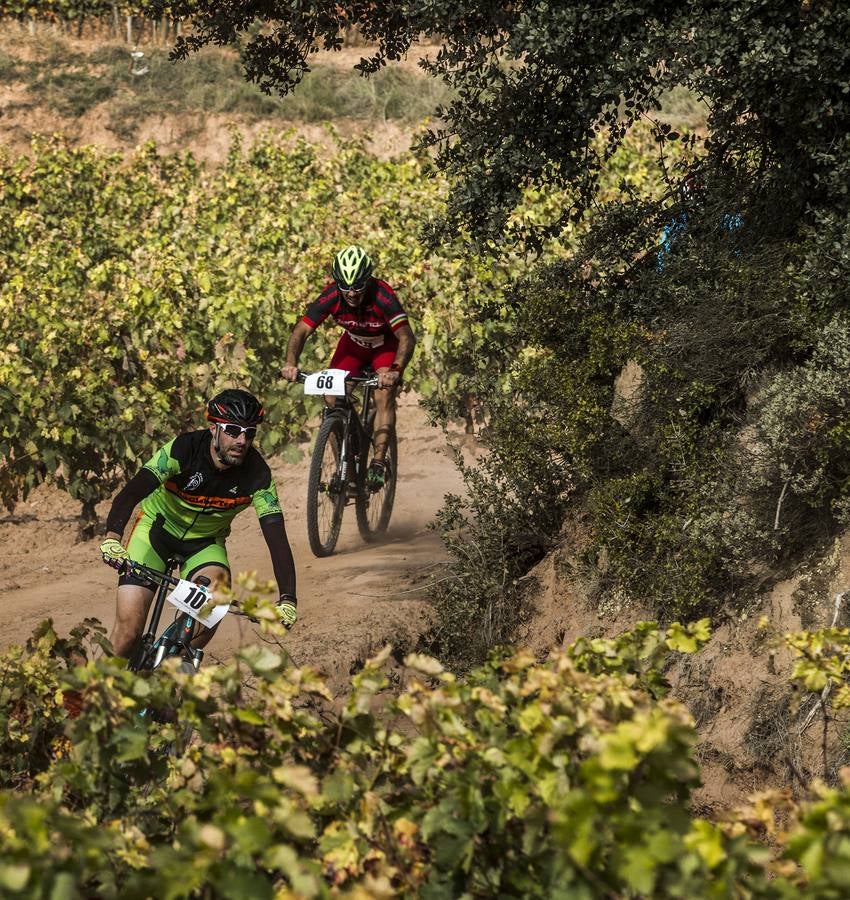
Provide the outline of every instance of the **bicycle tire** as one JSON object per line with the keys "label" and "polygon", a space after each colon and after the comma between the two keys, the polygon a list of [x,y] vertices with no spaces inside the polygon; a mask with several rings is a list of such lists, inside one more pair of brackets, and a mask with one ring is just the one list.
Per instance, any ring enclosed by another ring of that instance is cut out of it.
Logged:
{"label": "bicycle tire", "polygon": [[387,530],[393,509],[397,478],[398,466],[397,440],[394,432],[390,437],[385,458],[385,482],[380,491],[372,493],[367,486],[366,479],[369,464],[374,455],[374,442],[370,442],[366,465],[361,466],[355,507],[358,529],[363,539],[367,542],[375,541]]}
{"label": "bicycle tire", "polygon": [[129,657],[127,666],[128,670],[135,673],[139,673],[145,671],[152,671],[153,667],[153,653],[151,648],[145,648],[142,642],[142,638],[140,636],[136,641]]}
{"label": "bicycle tire", "polygon": [[[192,724],[185,724],[180,730],[176,725],[174,729],[178,732],[175,740],[171,745],[169,751],[171,755],[178,756],[184,753],[191,743],[194,734],[194,730]],[[196,671],[194,664],[190,659],[182,658],[180,668],[181,672],[190,675],[194,675]]]}
{"label": "bicycle tire", "polygon": [[316,557],[327,557],[333,553],[338,540],[346,498],[346,486],[342,482],[339,469],[344,433],[344,421],[337,415],[328,415],[322,423],[315,442],[309,471],[306,510],[308,539],[311,550]]}

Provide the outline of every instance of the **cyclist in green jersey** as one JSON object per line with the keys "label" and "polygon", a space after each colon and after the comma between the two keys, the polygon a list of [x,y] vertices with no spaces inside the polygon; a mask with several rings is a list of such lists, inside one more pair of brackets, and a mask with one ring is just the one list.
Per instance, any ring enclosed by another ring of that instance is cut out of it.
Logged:
{"label": "cyclist in green jersey", "polygon": [[[116,496],[107,519],[106,538],[100,547],[104,560],[112,562],[128,558],[163,571],[167,558],[181,557],[180,576],[185,579],[209,578],[212,590],[230,585],[230,567],[224,543],[235,515],[254,505],[271,558],[280,596],[278,607],[282,622],[288,629],[296,622],[295,568],[276,488],[269,466],[252,443],[265,411],[259,401],[245,390],[227,389],[210,400],[207,406],[208,428],[181,434],[156,452]],[[116,603],[116,622],[110,638],[116,655],[128,657],[135,641],[142,631],[155,589],[150,584],[126,572],[120,575]],[[124,530],[137,503],[141,505],[126,548],[121,543]],[[195,646],[204,646],[215,631],[209,629],[196,638]]]}

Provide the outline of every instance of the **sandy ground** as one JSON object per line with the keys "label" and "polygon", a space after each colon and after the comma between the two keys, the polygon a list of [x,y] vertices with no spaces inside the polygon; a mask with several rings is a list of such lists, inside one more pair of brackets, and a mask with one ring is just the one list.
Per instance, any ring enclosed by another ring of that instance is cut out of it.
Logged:
{"label": "sandy ground", "polygon": [[[290,465],[277,458],[270,459],[284,507],[298,573],[299,620],[288,637],[287,647],[297,665],[313,665],[326,673],[334,690],[343,690],[353,664],[388,641],[399,647],[408,646],[428,623],[430,585],[439,577],[446,558],[440,540],[427,526],[448,491],[458,492],[463,484],[448,452],[445,435],[428,424],[414,396],[402,397],[399,412],[399,480],[393,516],[384,541],[366,546],[357,532],[353,506],[346,509],[336,554],[328,559],[316,559],[307,544],[305,516],[308,447],[301,461]],[[61,635],[86,617],[92,615],[111,627],[114,615],[115,573],[99,561],[98,540],[76,543],[78,504],[54,488],[41,487],[10,516],[0,516],[0,647],[25,641],[39,621],[51,617]],[[272,577],[270,560],[255,516],[250,510],[237,518],[227,547],[234,572],[255,571],[264,580]],[[254,628],[236,616],[228,616],[208,649],[207,660],[227,658],[235,647],[254,641]],[[104,518],[110,505],[107,501],[97,511]]]}

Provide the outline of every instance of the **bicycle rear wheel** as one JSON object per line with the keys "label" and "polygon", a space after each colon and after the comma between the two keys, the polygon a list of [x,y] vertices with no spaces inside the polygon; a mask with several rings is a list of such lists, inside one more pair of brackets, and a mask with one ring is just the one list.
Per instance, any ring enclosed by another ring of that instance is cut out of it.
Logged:
{"label": "bicycle rear wheel", "polygon": [[341,476],[340,465],[344,431],[344,421],[337,415],[328,415],[320,426],[312,456],[308,481],[307,504],[307,529],[310,548],[316,557],[326,557],[333,553],[339,536],[346,497],[346,486]]}
{"label": "bicycle rear wheel", "polygon": [[366,483],[366,474],[370,463],[374,455],[374,443],[370,443],[368,458],[365,465],[361,465],[357,496],[355,504],[358,528],[362,538],[368,542],[374,541],[387,530],[393,508],[397,477],[397,442],[395,432],[390,437],[385,458],[385,478],[383,487],[378,491],[372,493]]}

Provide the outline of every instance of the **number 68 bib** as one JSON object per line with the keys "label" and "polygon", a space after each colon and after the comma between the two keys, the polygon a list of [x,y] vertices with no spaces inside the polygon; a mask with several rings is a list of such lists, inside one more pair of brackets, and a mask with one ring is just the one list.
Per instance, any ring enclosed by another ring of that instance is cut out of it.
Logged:
{"label": "number 68 bib", "polygon": [[348,371],[340,369],[326,369],[319,372],[306,376],[304,383],[304,393],[308,395],[322,395],[345,396],[345,381]]}

